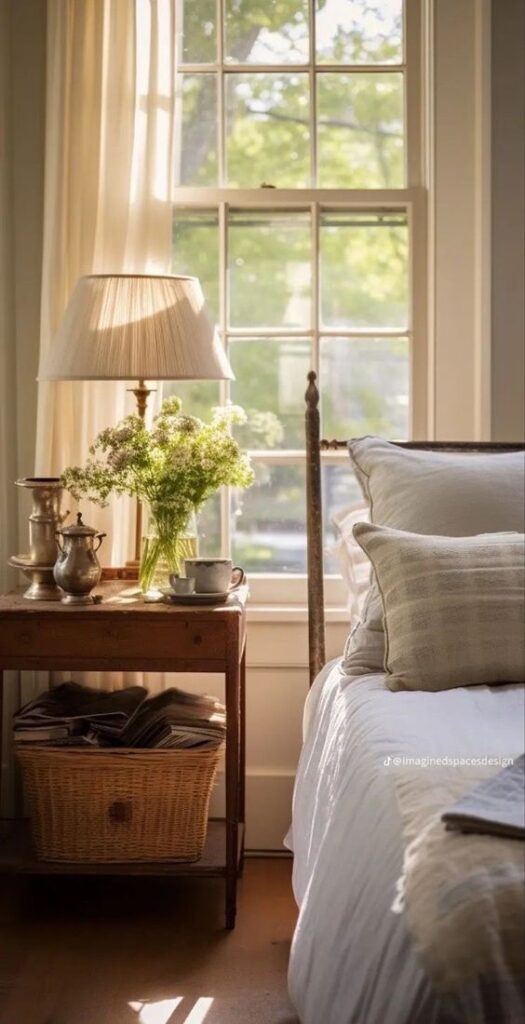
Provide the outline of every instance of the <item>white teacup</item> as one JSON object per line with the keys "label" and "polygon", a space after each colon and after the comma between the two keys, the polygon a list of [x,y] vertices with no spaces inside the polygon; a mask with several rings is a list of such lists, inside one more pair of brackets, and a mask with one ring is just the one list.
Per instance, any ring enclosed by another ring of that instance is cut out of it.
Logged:
{"label": "white teacup", "polygon": [[186,575],[195,579],[195,593],[224,593],[239,586],[244,582],[245,576],[244,570],[239,567],[233,567],[231,559],[215,558],[196,558],[194,559],[186,559],[184,563]]}
{"label": "white teacup", "polygon": [[195,578],[188,576],[180,576],[176,574],[170,574],[169,578],[171,587],[176,595],[187,595],[195,593]]}

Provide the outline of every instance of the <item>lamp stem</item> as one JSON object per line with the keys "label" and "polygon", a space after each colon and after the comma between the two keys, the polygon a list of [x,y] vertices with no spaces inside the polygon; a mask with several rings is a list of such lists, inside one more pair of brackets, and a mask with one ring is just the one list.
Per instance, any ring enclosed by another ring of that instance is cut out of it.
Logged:
{"label": "lamp stem", "polygon": [[[128,389],[135,395],[137,406],[137,415],[144,423],[146,414],[147,405],[150,394],[157,390],[146,387],[144,379],[140,379],[136,388],[132,389]],[[141,552],[142,532],[143,510],[141,501],[137,497],[136,502],[135,533],[135,551],[134,558],[128,565],[138,565],[140,562]]]}

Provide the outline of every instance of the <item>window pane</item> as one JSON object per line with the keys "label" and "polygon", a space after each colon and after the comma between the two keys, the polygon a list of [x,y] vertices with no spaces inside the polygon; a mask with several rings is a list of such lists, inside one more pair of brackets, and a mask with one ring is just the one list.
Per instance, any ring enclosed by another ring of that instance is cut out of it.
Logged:
{"label": "window pane", "polygon": [[232,556],[236,564],[241,564],[247,571],[270,572],[304,573],[306,569],[305,482],[305,467],[300,465],[272,466],[260,463],[255,465],[256,483],[247,491],[233,494],[232,503]]}
{"label": "window pane", "polygon": [[176,117],[177,137],[175,183],[182,186],[212,186],[217,184],[218,176],[217,131],[217,95],[216,76],[212,74],[195,75],[178,75]]}
{"label": "window pane", "polygon": [[322,410],[322,435],[342,439],[369,434],[376,434],[396,440],[409,437],[409,344],[406,338],[359,339],[353,338],[322,338],[321,343],[320,370],[320,383]]}
{"label": "window pane", "polygon": [[310,216],[308,212],[286,213],[238,212],[231,215],[229,223],[229,288],[230,324],[236,327],[308,327],[310,320],[310,298],[311,278],[310,257],[311,245]]}
{"label": "window pane", "polygon": [[403,74],[385,74],[362,73],[348,74],[335,72],[317,74],[318,142],[318,187],[357,188],[391,188],[404,186],[403,91]]}
{"label": "window pane", "polygon": [[226,60],[236,63],[244,63],[269,64],[293,62],[306,62],[308,58],[308,0],[280,0],[276,3],[269,0],[226,0]]}
{"label": "window pane", "polygon": [[182,401],[182,411],[186,414],[195,416],[209,421],[212,408],[220,404],[219,382],[215,381],[165,381],[162,385],[162,391],[163,397],[175,395]]}
{"label": "window pane", "polygon": [[316,31],[317,61],[326,62],[358,64],[379,63],[394,63],[402,61],[402,0],[317,0]]}
{"label": "window pane", "polygon": [[249,417],[249,422],[234,432],[244,446],[253,449],[284,448],[304,450],[304,393],[306,376],[311,367],[310,342],[305,339],[278,339],[264,338],[242,339],[230,339],[229,356],[236,379],[231,386],[232,401],[244,407]]}
{"label": "window pane", "polygon": [[183,0],[178,6],[177,14],[178,44],[178,58],[180,63],[215,63],[217,53],[216,38],[217,34],[216,21],[216,0],[201,0],[197,3],[193,0]]}
{"label": "window pane", "polygon": [[322,319],[325,326],[334,326],[379,328],[383,327],[406,328],[408,321],[408,228],[406,214],[395,212],[350,212],[334,211],[321,214],[321,293]]}
{"label": "window pane", "polygon": [[221,543],[220,494],[218,493],[206,501],[198,515],[198,543],[200,556],[219,557],[225,556],[226,552],[222,552]]}
{"label": "window pane", "polygon": [[321,476],[324,514],[323,518],[324,534],[323,540],[324,568],[325,573],[340,573],[339,561],[333,550],[334,546],[338,539],[333,523],[333,518],[336,513],[359,504],[365,504],[358,482],[349,464],[348,454],[337,464],[323,464]]}
{"label": "window pane", "polygon": [[219,317],[219,226],[217,210],[203,211],[195,211],[175,209],[172,236],[173,247],[172,262],[172,272],[197,276],[201,284],[211,318],[216,322]]}
{"label": "window pane", "polygon": [[309,147],[309,106],[308,75],[295,73],[227,74],[226,81],[227,180],[231,186],[246,187],[258,187],[265,183],[280,187],[305,187],[309,182],[310,170]]}

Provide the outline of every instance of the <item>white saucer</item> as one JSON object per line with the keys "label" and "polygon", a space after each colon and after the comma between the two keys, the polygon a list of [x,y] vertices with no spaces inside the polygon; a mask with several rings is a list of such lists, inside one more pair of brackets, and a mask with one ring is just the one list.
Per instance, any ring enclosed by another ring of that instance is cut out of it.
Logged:
{"label": "white saucer", "polygon": [[178,594],[170,589],[163,591],[163,598],[166,603],[181,605],[211,605],[222,604],[226,602],[230,595],[235,593],[240,588],[238,586],[230,588],[227,592],[207,593]]}

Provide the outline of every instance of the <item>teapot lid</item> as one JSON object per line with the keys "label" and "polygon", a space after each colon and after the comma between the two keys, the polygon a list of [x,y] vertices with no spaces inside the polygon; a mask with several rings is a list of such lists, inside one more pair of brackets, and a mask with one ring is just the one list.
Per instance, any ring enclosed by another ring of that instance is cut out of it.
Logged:
{"label": "teapot lid", "polygon": [[82,513],[78,512],[76,517],[77,523],[56,531],[65,536],[94,536],[97,534],[97,530],[83,523],[82,518]]}

